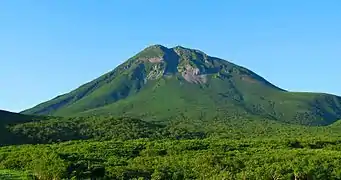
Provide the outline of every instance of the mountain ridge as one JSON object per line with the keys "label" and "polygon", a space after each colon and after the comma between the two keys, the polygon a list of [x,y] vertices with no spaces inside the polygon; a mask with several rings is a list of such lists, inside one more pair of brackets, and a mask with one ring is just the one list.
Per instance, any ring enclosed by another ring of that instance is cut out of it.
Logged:
{"label": "mountain ridge", "polygon": [[329,94],[289,92],[276,86],[247,68],[238,65],[219,58],[210,56],[199,50],[177,46],[170,48],[157,44],[145,48],[109,72],[85,84],[70,92],[57,97],[22,112],[24,114],[33,114],[67,116],[91,114],[96,115],[108,114],[121,115],[129,115],[149,119],[168,119],[184,114],[190,118],[200,118],[194,114],[202,113],[208,114],[202,119],[211,119],[217,116],[244,116],[249,115],[292,123],[316,125],[327,125],[341,118],[341,98]]}

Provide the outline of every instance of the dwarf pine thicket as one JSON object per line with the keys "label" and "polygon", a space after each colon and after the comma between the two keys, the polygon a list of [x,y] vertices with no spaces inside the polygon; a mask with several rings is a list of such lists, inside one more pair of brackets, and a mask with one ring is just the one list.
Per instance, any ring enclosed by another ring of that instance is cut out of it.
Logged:
{"label": "dwarf pine thicket", "polygon": [[7,126],[9,135],[16,138],[17,142],[12,142],[20,145],[4,144],[0,149],[0,177],[12,177],[47,179],[178,179],[312,179],[340,179],[341,175],[339,159],[341,158],[341,148],[340,133],[341,127],[337,122],[330,126],[312,127],[286,124],[265,120],[244,120],[240,119],[228,120],[216,120],[209,122],[199,123],[189,119],[176,119],[167,124],[157,124],[136,119],[126,118],[100,117],[69,118],[53,118]]}

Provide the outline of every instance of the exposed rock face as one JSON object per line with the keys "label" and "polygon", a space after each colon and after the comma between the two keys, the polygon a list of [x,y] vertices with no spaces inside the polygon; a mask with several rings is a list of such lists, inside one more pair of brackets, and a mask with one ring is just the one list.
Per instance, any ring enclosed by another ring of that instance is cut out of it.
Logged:
{"label": "exposed rock face", "polygon": [[199,69],[191,66],[190,65],[186,65],[184,70],[181,73],[185,80],[191,83],[196,83],[200,84],[202,83],[206,83],[207,79],[206,80],[206,75],[201,75]]}
{"label": "exposed rock face", "polygon": [[159,63],[163,61],[164,60],[163,57],[154,57],[150,58],[140,58],[140,60],[145,62],[148,61],[152,63]]}
{"label": "exposed rock face", "polygon": [[[180,76],[184,78],[187,82],[192,83],[200,84],[208,82],[206,76],[207,76],[209,72],[205,71],[205,66],[203,70],[199,68],[200,64],[211,63],[208,61],[209,57],[201,51],[195,51],[185,48],[179,46],[174,48],[169,49],[162,46],[155,45],[148,48],[141,52],[137,58],[139,63],[146,64],[146,69],[145,81],[152,80],[156,80],[165,77]],[[198,64],[194,63],[197,62]]]}
{"label": "exposed rock face", "polygon": [[186,49],[180,46],[174,48],[174,52],[180,57],[180,63],[178,67],[177,66],[178,72],[182,74],[181,75],[187,82],[200,84],[208,82],[206,77],[207,75],[208,74],[203,71],[201,71],[198,65],[202,63],[204,63],[208,62],[207,59],[207,55],[199,51]]}
{"label": "exposed rock face", "polygon": [[138,71],[142,73],[141,76],[145,85],[148,81],[160,79],[166,77],[179,77],[190,83],[201,84],[206,83],[207,85],[209,77],[218,78],[229,78],[233,76],[240,76],[241,80],[251,83],[256,83],[259,81],[265,82],[265,80],[251,76],[250,72],[229,62],[225,62],[218,58],[212,57],[201,51],[186,48],[179,46],[169,48],[159,45],[154,45],[145,49],[132,58],[132,60],[125,64],[123,68],[124,71],[131,71],[143,63],[143,68]]}
{"label": "exposed rock face", "polygon": [[156,58],[151,58],[147,59],[150,61],[148,62],[154,63],[158,63],[164,60],[163,59],[161,56],[161,58],[159,57]]}

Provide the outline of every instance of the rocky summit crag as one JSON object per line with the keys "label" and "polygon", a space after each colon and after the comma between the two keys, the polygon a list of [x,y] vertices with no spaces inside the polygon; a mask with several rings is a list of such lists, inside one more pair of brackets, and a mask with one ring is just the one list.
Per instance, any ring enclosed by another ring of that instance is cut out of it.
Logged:
{"label": "rocky summit crag", "polygon": [[186,117],[203,121],[213,121],[216,117],[228,119],[240,117],[269,119],[289,123],[309,125],[328,125],[341,118],[341,98],[330,94],[289,92],[274,85],[250,70],[222,59],[210,56],[198,50],[190,49],[179,46],[172,48],[168,48],[161,45],[153,45],[145,49],[111,71],[92,81],[85,84],[70,92],[38,105],[21,113],[25,114],[67,116],[100,115],[108,115],[138,117],[147,120],[165,121],[180,117]]}

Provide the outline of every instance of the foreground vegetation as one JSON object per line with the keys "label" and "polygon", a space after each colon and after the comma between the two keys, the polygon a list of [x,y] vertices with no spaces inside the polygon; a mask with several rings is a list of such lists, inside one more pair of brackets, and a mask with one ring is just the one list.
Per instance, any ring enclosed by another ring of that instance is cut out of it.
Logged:
{"label": "foreground vegetation", "polygon": [[36,117],[16,116],[11,120],[2,119],[0,126],[2,128],[0,142],[0,179],[156,179],[270,179],[341,179],[341,122],[339,121],[329,126],[313,127],[281,123],[276,121],[243,117],[239,117],[225,119],[217,117],[209,121],[202,119],[195,120],[182,115],[163,122],[146,122],[142,120],[125,117],[120,118],[99,116],[65,118],[53,117]]}
{"label": "foreground vegetation", "polygon": [[9,180],[19,180],[17,179],[24,180],[32,180],[36,178],[31,174],[28,172],[19,171],[9,170],[0,170],[0,179]]}
{"label": "foreground vegetation", "polygon": [[125,141],[120,140],[99,142],[91,141],[74,141],[56,144],[9,146],[0,148],[0,168],[25,172],[29,172],[39,179],[88,179],[92,178],[105,179],[231,179],[341,179],[341,166],[340,162],[341,154],[341,141],[337,139],[271,139],[233,140],[208,138],[210,139],[178,140],[152,140],[144,139]]}

